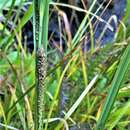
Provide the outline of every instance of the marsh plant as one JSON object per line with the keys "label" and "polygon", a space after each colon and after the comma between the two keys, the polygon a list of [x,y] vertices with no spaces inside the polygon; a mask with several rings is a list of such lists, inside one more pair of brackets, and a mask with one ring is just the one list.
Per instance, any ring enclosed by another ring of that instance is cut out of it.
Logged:
{"label": "marsh plant", "polygon": [[[58,130],[64,129],[69,130],[85,129],[94,130],[115,129],[122,130],[129,129],[130,125],[130,101],[129,101],[130,85],[130,23],[129,25],[130,0],[127,0],[124,15],[119,21],[115,15],[112,15],[109,20],[106,21],[102,15],[108,8],[111,9],[114,5],[109,6],[113,0],[100,2],[99,0],[90,0],[86,2],[85,0],[77,1],[69,1],[63,4],[62,1],[42,0],[33,0],[33,2],[22,0],[6,0],[4,1],[0,1],[0,80],[0,129],[5,130]],[[107,40],[107,43],[102,44],[103,39],[107,31],[114,36],[112,41]],[[28,37],[33,40],[34,48],[29,52],[27,46],[29,43]],[[94,26],[100,21],[100,25],[105,25],[102,31],[100,31]],[[100,32],[98,37],[95,41],[95,36],[96,32]],[[26,33],[25,29],[30,30],[31,33]],[[52,27],[51,32],[48,28]],[[113,27],[113,22],[116,26]],[[29,24],[28,28],[25,27]],[[52,22],[53,20],[58,22]]]}

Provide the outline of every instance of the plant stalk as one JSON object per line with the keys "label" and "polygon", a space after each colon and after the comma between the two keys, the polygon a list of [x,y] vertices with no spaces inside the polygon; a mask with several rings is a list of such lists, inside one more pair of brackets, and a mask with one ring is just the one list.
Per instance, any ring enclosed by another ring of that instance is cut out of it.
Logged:
{"label": "plant stalk", "polygon": [[[43,126],[44,112],[44,104],[45,86],[46,82],[47,64],[47,55],[46,57],[47,48],[46,48],[48,41],[48,18],[49,8],[49,4],[48,0],[34,0],[33,4],[34,10],[33,18],[34,24],[33,22],[34,36],[34,47],[36,54],[36,89],[36,93],[35,110],[35,130],[43,130]],[[47,26],[46,27],[46,28],[43,27]],[[47,7],[47,11],[46,9]]]}

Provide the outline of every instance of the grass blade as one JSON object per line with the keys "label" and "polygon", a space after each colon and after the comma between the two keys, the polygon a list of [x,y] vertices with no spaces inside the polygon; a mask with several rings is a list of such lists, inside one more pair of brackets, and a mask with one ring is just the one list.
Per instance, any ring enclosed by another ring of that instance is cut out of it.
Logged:
{"label": "grass blade", "polygon": [[109,92],[105,103],[101,114],[97,123],[96,129],[94,130],[103,130],[107,119],[111,111],[112,107],[114,103],[119,90],[121,85],[122,85],[124,78],[128,70],[130,62],[130,43],[125,50],[123,55],[122,56],[118,67],[115,75],[111,85],[110,92]]}

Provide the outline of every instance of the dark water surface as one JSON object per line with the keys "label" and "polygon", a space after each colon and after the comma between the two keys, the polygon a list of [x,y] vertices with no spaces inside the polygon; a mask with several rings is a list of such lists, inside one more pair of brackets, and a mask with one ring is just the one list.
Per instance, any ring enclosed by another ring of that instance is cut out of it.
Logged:
{"label": "dark water surface", "polygon": [[[124,14],[125,9],[126,5],[126,0],[113,0],[113,3],[108,6],[108,7],[102,15],[102,13],[104,9],[108,2],[105,2],[103,5],[103,9],[102,7],[98,13],[99,16],[106,21],[108,21],[109,20],[111,16],[116,16],[117,20],[117,24],[116,24],[113,19],[110,23],[111,25],[114,29],[114,31],[111,31],[111,30],[107,28],[105,32],[99,42],[99,36],[100,38],[102,31],[103,33],[104,27],[107,25],[104,23],[99,21],[95,24],[93,28],[94,32],[94,41],[95,43],[100,42],[100,44],[104,44],[113,41],[114,36],[119,23],[119,20],[121,20]],[[58,23],[58,16],[57,12],[53,12],[50,18],[49,23],[49,38],[52,37],[50,41],[51,46],[54,46],[54,42],[57,43],[59,43],[60,39],[60,33]],[[27,47],[29,50],[33,50],[33,30],[32,21],[30,21],[24,26],[23,31],[23,43],[25,43],[25,39],[27,42]],[[73,23],[71,26],[71,31],[73,37],[75,33],[79,25],[78,26],[77,24],[74,20]],[[68,19],[69,21],[72,14],[72,12],[73,11],[67,8],[60,8],[64,10],[68,17]],[[79,20],[79,24],[82,20],[84,16],[80,13],[77,13],[78,19]],[[98,0],[98,4],[96,5],[95,10],[99,7],[99,5],[103,3],[103,0]],[[62,43],[64,47],[65,43],[65,42],[62,38]],[[95,23],[96,19],[94,19],[93,21],[93,25]],[[86,41],[90,44],[90,40]],[[110,0],[106,0],[108,1]],[[51,6],[50,8],[52,8]],[[85,44],[87,44],[86,42]],[[62,0],[61,1],[62,3]],[[67,4],[67,1],[66,2]],[[64,25],[63,26],[64,28]],[[89,38],[89,35],[88,36]]]}

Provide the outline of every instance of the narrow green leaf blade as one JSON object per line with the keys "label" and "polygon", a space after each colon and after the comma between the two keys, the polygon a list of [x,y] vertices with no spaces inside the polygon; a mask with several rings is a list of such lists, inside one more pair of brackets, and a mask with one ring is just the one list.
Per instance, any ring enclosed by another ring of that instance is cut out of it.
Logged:
{"label": "narrow green leaf blade", "polygon": [[112,107],[114,103],[120,87],[122,84],[125,76],[128,70],[128,69],[130,62],[130,43],[125,50],[123,56],[122,56],[118,67],[114,78],[111,85],[110,92],[109,92],[105,103],[101,114],[97,123],[97,125],[95,129],[96,130],[103,130],[105,125],[105,123],[111,111]]}

